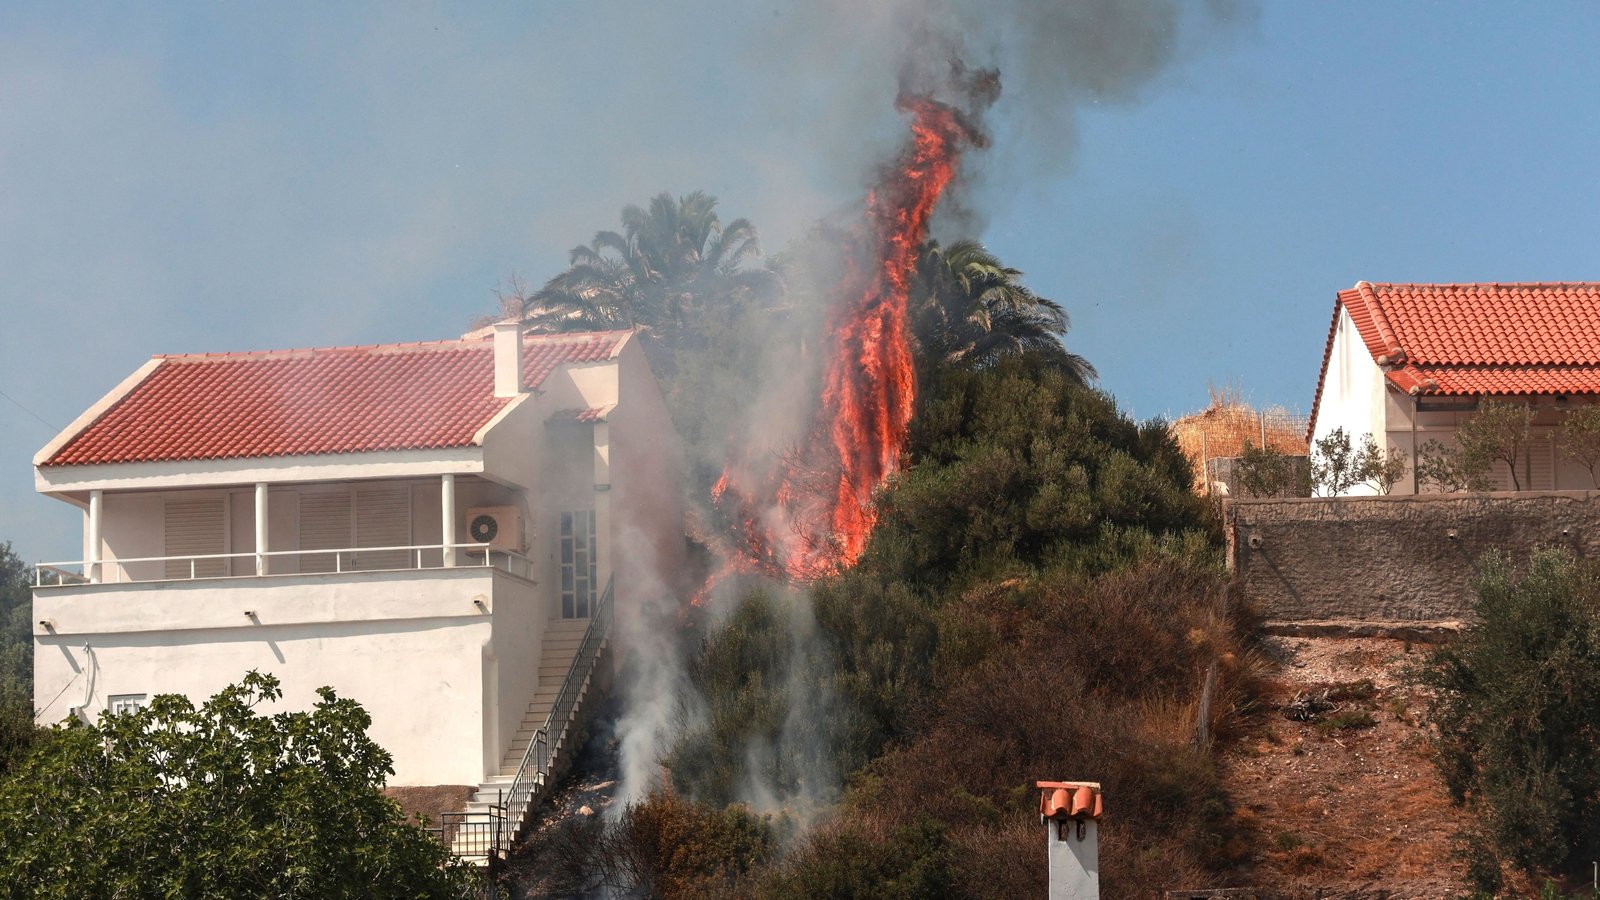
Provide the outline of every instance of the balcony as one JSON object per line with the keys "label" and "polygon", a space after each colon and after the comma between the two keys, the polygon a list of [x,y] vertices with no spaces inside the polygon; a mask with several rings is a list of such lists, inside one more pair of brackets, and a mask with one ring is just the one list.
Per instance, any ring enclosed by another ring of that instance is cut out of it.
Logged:
{"label": "balcony", "polygon": [[530,582],[534,580],[535,563],[526,556],[483,543],[468,543],[235,553],[44,562],[34,565],[33,586],[39,590],[90,584],[128,584],[219,579],[270,578],[292,575],[319,575],[464,568],[487,568],[502,571]]}

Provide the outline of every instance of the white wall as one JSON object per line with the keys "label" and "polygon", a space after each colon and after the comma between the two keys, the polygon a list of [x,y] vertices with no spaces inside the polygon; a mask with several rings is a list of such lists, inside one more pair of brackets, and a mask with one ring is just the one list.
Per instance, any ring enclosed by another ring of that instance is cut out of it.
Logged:
{"label": "white wall", "polygon": [[[107,493],[103,496],[102,557],[107,560],[164,556],[164,535],[163,496],[155,493]],[[127,577],[131,579],[160,578],[164,567],[158,562],[127,564]],[[117,576],[121,566],[104,566],[107,580]]]}
{"label": "white wall", "polygon": [[486,759],[504,747],[485,747],[485,667],[493,638],[491,616],[472,602],[481,599],[491,612],[503,601],[522,606],[507,610],[511,632],[527,633],[525,585],[516,578],[481,567],[440,570],[208,580],[127,585],[92,585],[45,589],[35,593],[35,618],[53,620],[51,631],[35,626],[35,704],[42,709],[40,721],[60,721],[72,706],[84,705],[96,716],[112,694],[182,693],[199,703],[252,668],[277,675],[284,682],[284,708],[308,708],[323,684],[363,704],[374,719],[370,735],[395,757],[395,785],[476,784],[483,778]]}
{"label": "white wall", "polygon": [[496,583],[495,608],[492,653],[495,663],[495,683],[493,692],[497,699],[498,715],[485,726],[497,729],[495,734],[486,735],[484,766],[486,772],[497,773],[538,686],[538,671],[542,654],[542,644],[549,616],[548,589],[503,573]]}
{"label": "white wall", "polygon": [[[1355,446],[1369,432],[1382,444],[1387,438],[1392,441],[1396,436],[1388,431],[1388,392],[1383,374],[1369,352],[1348,312],[1341,306],[1317,412],[1317,418],[1312,436],[1313,450],[1316,442],[1342,427]],[[1346,492],[1347,495],[1368,495],[1376,493],[1371,487],[1360,485]],[[1409,477],[1395,490],[1407,490]]]}

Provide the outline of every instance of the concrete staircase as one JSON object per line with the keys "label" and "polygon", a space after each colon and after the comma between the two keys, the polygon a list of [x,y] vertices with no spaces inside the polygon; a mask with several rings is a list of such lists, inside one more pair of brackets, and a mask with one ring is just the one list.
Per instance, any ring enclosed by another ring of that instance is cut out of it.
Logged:
{"label": "concrete staircase", "polygon": [[[527,706],[521,723],[502,761],[498,775],[483,781],[465,807],[466,823],[459,827],[451,843],[452,853],[469,863],[486,864],[494,835],[486,823],[492,821],[491,810],[510,791],[514,777],[534,736],[545,724],[576,656],[589,623],[588,619],[550,619],[545,631],[535,692]],[[550,771],[557,771],[566,760],[569,721],[553,725],[557,732],[548,736]],[[590,688],[588,678],[579,688],[573,713],[581,710]]]}
{"label": "concrete staircase", "polygon": [[[545,723],[564,680],[574,660],[588,624],[588,619],[550,619],[543,640],[541,660],[535,694],[528,704],[521,724],[514,736],[502,763],[500,774],[508,781],[515,774],[534,735]],[[587,691],[587,685],[580,692],[578,702],[580,706]],[[554,759],[556,735],[552,735],[552,759]]]}

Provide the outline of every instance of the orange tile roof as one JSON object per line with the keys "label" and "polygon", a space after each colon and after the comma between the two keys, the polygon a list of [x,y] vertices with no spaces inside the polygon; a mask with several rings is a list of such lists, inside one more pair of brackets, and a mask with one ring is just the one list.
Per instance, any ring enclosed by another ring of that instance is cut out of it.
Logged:
{"label": "orange tile roof", "polygon": [[1395,284],[1359,282],[1352,289],[1338,292],[1310,420],[1313,430],[1341,310],[1348,311],[1366,347],[1392,384],[1410,394],[1471,395],[1600,394],[1600,283]]}
{"label": "orange tile roof", "polygon": [[1103,796],[1098,784],[1089,782],[1071,782],[1039,781],[1035,785],[1042,790],[1040,812],[1042,818],[1101,819],[1103,812]]}
{"label": "orange tile roof", "polygon": [[[492,340],[462,340],[297,350],[155,357],[160,362],[111,407],[59,447],[42,466],[224,459],[464,447],[511,400],[495,397]],[[558,365],[614,359],[630,332],[526,336],[523,355],[523,385],[534,390]]]}

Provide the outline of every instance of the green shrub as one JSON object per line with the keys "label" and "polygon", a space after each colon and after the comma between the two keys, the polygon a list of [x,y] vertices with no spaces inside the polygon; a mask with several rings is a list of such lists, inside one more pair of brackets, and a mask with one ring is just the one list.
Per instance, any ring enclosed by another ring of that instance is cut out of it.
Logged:
{"label": "green shrub", "polygon": [[12,551],[10,542],[0,543],[0,779],[42,738],[34,721],[32,669],[33,663],[31,597],[27,564]]}
{"label": "green shrub", "polygon": [[1453,797],[1477,810],[1485,821],[1479,848],[1528,872],[1551,871],[1574,861],[1592,859],[1600,846],[1600,649],[1600,578],[1593,567],[1555,550],[1536,554],[1526,572],[1517,572],[1499,555],[1485,558],[1476,583],[1475,622],[1454,643],[1432,655],[1420,678],[1437,691],[1429,717],[1438,728],[1437,762]]}
{"label": "green shrub", "polygon": [[858,825],[847,824],[816,834],[787,860],[761,892],[761,896],[773,900],[807,900],[824,897],[836,900],[921,900],[927,898],[952,896],[954,887],[949,844],[945,825],[926,815],[911,824],[894,830],[887,838],[876,837]]}
{"label": "green shrub", "polygon": [[1287,455],[1275,447],[1258,448],[1247,439],[1243,451],[1235,463],[1234,479],[1238,482],[1238,496],[1263,498],[1307,496],[1311,494],[1310,471],[1305,458]]}
{"label": "green shrub", "polygon": [[405,820],[398,804],[378,792],[391,768],[391,757],[364,734],[371,719],[359,705],[324,688],[311,711],[260,715],[255,707],[282,698],[275,678],[253,672],[197,708],[180,695],[157,695],[147,708],[124,714],[103,713],[98,723],[57,729],[0,784],[0,895],[14,897],[112,897],[119,896],[323,898],[387,896],[459,899],[472,883],[472,871],[451,860],[443,844]]}

